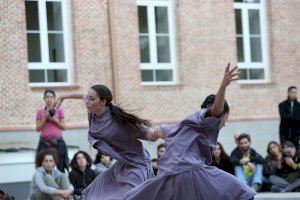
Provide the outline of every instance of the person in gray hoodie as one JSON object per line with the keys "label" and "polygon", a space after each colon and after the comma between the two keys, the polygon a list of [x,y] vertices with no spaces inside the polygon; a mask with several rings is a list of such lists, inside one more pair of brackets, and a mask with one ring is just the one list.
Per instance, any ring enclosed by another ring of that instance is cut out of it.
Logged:
{"label": "person in gray hoodie", "polygon": [[27,200],[59,200],[66,199],[70,197],[73,191],[73,187],[70,183],[67,175],[59,171],[55,166],[58,162],[58,158],[56,149],[52,148],[48,148],[41,151],[37,154],[35,162],[36,166],[36,170],[33,176],[31,184],[30,193]]}

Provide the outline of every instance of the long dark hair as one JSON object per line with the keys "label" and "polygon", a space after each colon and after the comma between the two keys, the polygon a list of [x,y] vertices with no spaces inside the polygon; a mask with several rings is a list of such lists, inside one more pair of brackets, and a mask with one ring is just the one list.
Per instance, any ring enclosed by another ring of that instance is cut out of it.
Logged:
{"label": "long dark hair", "polygon": [[[101,163],[101,159],[102,155],[105,155],[103,154],[99,152],[98,152],[95,157],[94,163],[95,165],[99,163]],[[110,156],[110,161],[112,161],[113,160]]]}
{"label": "long dark hair", "polygon": [[[215,101],[216,95],[212,94],[208,96],[207,96],[203,103],[202,103],[201,107],[202,109],[204,108],[208,108],[208,107],[213,105],[214,101]],[[225,99],[223,110],[222,115],[227,114],[229,113],[230,109],[228,104],[226,100]]]}
{"label": "long dark hair", "polygon": [[77,169],[75,168],[79,169],[77,162],[77,156],[80,154],[84,154],[82,155],[86,158],[87,164],[86,169],[90,169],[92,165],[92,160],[90,156],[84,151],[77,151],[79,152],[75,153],[70,163],[70,165],[72,169]]}
{"label": "long dark hair", "polygon": [[150,127],[152,126],[151,121],[140,118],[137,116],[133,114],[127,112],[122,108],[118,106],[112,104],[113,97],[111,91],[106,86],[102,85],[95,85],[91,87],[97,94],[101,100],[106,100],[106,104],[110,109],[113,119],[118,123],[129,126],[132,126],[140,130],[141,130],[146,127]]}
{"label": "long dark hair", "polygon": [[275,141],[271,141],[267,146],[267,150],[268,156],[270,159],[271,160],[277,160],[277,157],[273,156],[270,151],[270,145],[273,144],[277,146],[279,150],[280,154],[282,152],[282,148],[280,144],[279,143]]}
{"label": "long dark hair", "polygon": [[[221,160],[228,159],[229,159],[229,157],[225,151],[221,143],[219,142],[218,142],[215,144],[220,146],[221,152],[220,156]],[[214,153],[213,155],[213,160],[217,159],[214,157]]]}

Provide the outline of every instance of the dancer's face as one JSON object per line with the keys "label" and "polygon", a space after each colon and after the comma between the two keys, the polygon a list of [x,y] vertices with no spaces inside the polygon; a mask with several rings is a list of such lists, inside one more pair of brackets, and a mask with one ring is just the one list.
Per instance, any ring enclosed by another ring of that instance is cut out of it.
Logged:
{"label": "dancer's face", "polygon": [[52,155],[45,155],[45,156],[42,162],[42,166],[44,167],[46,172],[48,172],[52,171],[53,167],[54,169],[55,164],[54,159]]}
{"label": "dancer's face", "polygon": [[105,109],[105,106],[106,100],[101,100],[99,96],[98,95],[95,90],[91,89],[89,89],[86,104],[86,106],[89,112],[92,113],[99,115],[103,113]]}
{"label": "dancer's face", "polygon": [[221,117],[221,120],[219,129],[223,128],[224,126],[225,128],[225,124],[228,119],[229,115],[229,113],[226,114]]}

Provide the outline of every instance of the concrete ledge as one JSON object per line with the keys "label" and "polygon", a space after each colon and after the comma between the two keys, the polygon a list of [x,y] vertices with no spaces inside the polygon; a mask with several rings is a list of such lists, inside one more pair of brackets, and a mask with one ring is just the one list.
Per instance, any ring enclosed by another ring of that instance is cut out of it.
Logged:
{"label": "concrete ledge", "polygon": [[299,200],[300,198],[300,192],[284,193],[275,193],[267,192],[265,193],[259,193],[255,196],[255,200]]}

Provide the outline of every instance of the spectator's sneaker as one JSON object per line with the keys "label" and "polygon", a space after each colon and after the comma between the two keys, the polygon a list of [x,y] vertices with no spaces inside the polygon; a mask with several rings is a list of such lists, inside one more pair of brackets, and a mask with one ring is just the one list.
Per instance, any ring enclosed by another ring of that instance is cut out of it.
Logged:
{"label": "spectator's sneaker", "polygon": [[259,192],[261,188],[261,184],[255,183],[250,187],[253,189],[257,192]]}
{"label": "spectator's sneaker", "polygon": [[271,187],[271,191],[274,192],[278,192],[276,193],[283,192],[284,192],[284,187],[282,187],[274,185],[274,186]]}

